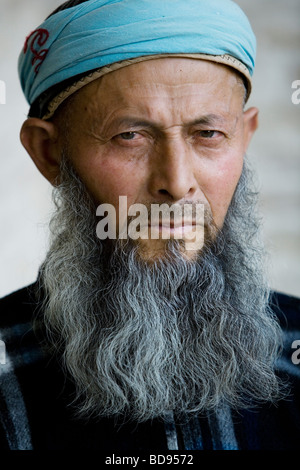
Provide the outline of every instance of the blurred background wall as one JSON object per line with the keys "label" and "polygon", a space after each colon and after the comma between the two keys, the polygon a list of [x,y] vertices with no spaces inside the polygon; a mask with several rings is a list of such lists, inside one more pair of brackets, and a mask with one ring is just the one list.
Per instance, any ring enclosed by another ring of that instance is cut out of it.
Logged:
{"label": "blurred background wall", "polygon": [[[300,0],[237,0],[238,4],[244,9],[250,20],[257,37],[258,45],[257,64],[254,81],[254,90],[248,106],[254,105],[260,108],[260,128],[255,136],[248,153],[257,170],[261,189],[261,206],[264,224],[264,235],[271,259],[270,274],[272,288],[300,296],[300,105],[292,104],[292,83],[300,78]],[[61,4],[62,0],[0,0],[0,78],[6,85],[6,104],[0,104],[0,297],[34,281],[47,248],[48,221],[52,210],[50,185],[38,172],[19,142],[19,131],[28,111],[28,106],[21,92],[17,74],[17,58],[27,35],[39,25],[48,14]]]}

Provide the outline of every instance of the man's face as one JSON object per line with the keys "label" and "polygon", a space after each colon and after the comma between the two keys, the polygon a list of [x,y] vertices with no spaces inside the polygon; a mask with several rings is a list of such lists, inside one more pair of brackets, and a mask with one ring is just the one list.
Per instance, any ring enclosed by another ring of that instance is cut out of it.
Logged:
{"label": "man's face", "polygon": [[[221,228],[231,200],[242,171],[243,159],[252,129],[248,112],[243,112],[244,87],[236,74],[227,67],[201,60],[165,58],[141,62],[108,74],[79,91],[72,103],[72,111],[69,125],[68,154],[75,169],[97,204],[106,203],[111,204],[116,208],[118,224],[119,196],[126,196],[128,205],[139,203],[147,205],[167,203],[202,202],[209,211],[217,228]],[[138,240],[142,258],[151,259],[162,254],[167,240]],[[196,253],[187,250],[186,257],[192,259]]]}

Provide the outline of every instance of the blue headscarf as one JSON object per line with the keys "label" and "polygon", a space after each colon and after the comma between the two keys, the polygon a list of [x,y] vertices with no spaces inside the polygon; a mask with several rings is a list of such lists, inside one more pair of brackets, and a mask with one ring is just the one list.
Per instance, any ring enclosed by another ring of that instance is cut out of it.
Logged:
{"label": "blue headscarf", "polygon": [[76,6],[58,12],[50,17],[26,38],[25,44],[19,58],[19,74],[22,88],[29,104],[33,103],[40,95],[51,87],[75,76],[125,60],[162,54],[204,54],[217,57],[233,58],[237,59],[237,64],[242,65],[248,80],[252,76],[255,62],[256,40],[248,20],[240,8],[230,0],[89,0]]}

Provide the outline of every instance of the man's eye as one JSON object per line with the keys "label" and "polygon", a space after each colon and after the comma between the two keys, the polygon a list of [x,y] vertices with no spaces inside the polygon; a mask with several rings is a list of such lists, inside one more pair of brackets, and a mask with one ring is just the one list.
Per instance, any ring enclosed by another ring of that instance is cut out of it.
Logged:
{"label": "man's eye", "polygon": [[133,140],[136,135],[136,133],[134,132],[126,132],[119,134],[118,138],[119,137],[124,140]]}
{"label": "man's eye", "polygon": [[143,141],[143,137],[140,132],[132,131],[126,131],[128,132],[123,132],[114,136],[112,140],[118,145],[128,147],[132,147],[140,145]]}
{"label": "man's eye", "polygon": [[216,136],[217,132],[218,131],[210,130],[204,130],[199,132],[200,137],[207,138],[212,138]]}

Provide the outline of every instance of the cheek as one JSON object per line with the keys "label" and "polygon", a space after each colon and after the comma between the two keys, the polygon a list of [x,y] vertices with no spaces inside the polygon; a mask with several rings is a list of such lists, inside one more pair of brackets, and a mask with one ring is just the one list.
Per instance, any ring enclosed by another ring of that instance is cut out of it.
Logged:
{"label": "cheek", "polygon": [[128,204],[135,203],[139,193],[140,184],[138,184],[141,178],[138,174],[138,169],[127,163],[122,163],[109,159],[103,158],[103,156],[91,157],[85,156],[85,158],[79,158],[73,161],[74,166],[86,187],[88,191],[93,197],[97,204],[106,203],[112,204],[116,208],[118,208],[119,200],[119,196],[127,196]]}
{"label": "cheek", "polygon": [[213,174],[209,180],[206,189],[206,196],[210,204],[214,220],[217,226],[221,229],[235,190],[241,175],[243,166],[243,158],[239,157],[237,158],[233,158],[227,159],[219,163]]}

